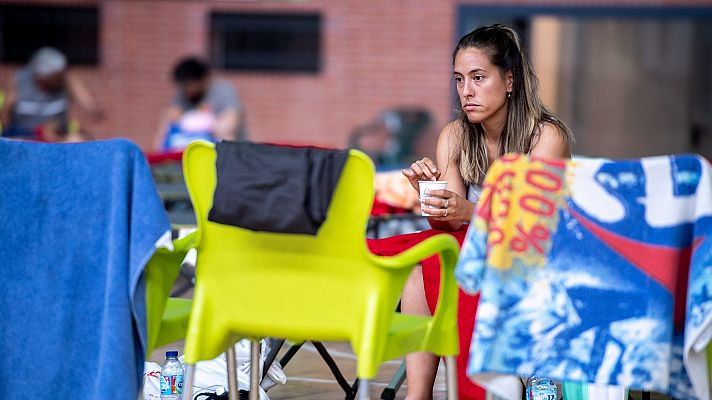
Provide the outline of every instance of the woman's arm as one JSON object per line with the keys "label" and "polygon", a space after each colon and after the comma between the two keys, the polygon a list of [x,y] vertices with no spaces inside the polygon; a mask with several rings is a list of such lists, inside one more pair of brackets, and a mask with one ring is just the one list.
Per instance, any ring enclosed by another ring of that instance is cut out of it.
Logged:
{"label": "woman's arm", "polygon": [[439,208],[426,210],[428,213],[439,215],[428,218],[431,227],[435,229],[452,231],[460,228],[464,222],[469,222],[475,209],[475,204],[467,200],[467,188],[460,174],[456,160],[456,156],[459,152],[460,140],[463,130],[460,121],[453,121],[444,127],[440,134],[436,149],[436,157],[438,168],[442,173],[439,179],[448,181],[447,190],[434,190],[429,193],[435,198],[422,201],[423,206],[430,205]]}

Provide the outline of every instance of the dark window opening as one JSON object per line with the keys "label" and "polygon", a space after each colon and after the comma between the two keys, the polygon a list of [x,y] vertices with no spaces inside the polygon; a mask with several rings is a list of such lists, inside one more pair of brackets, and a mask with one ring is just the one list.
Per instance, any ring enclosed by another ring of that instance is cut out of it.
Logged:
{"label": "dark window opening", "polygon": [[99,13],[97,7],[78,7],[11,5],[0,5],[0,61],[6,63],[25,63],[37,49],[46,46],[54,47],[65,53],[69,62],[73,64],[96,65],[99,60],[98,40],[99,34]]}
{"label": "dark window opening", "polygon": [[215,67],[228,70],[288,72],[303,72],[314,73],[320,71],[321,51],[320,47],[321,19],[319,14],[270,14],[248,13],[212,13],[210,18],[211,28],[211,61]]}

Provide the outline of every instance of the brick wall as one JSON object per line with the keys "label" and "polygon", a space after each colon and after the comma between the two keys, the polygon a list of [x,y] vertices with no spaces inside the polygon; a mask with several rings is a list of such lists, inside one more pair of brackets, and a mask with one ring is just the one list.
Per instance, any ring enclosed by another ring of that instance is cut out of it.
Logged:
{"label": "brick wall", "polygon": [[[126,136],[148,149],[153,144],[160,112],[174,93],[168,74],[176,59],[187,54],[206,54],[209,27],[208,18],[211,10],[298,11],[316,11],[322,13],[323,29],[322,71],[318,74],[218,72],[237,86],[246,108],[248,129],[252,138],[259,141],[306,142],[331,146],[346,145],[348,135],[355,126],[366,123],[386,107],[401,105],[423,105],[435,113],[437,126],[443,124],[449,114],[449,55],[454,33],[454,6],[448,0],[435,7],[428,1],[317,1],[295,2],[155,1],[132,0],[126,1],[41,2],[37,3],[99,4],[101,17],[101,65],[97,68],[76,69],[107,110],[107,119],[99,124],[85,123],[100,137]],[[1,66],[0,85],[8,83],[16,66]]]}
{"label": "brick wall", "polygon": [[[368,0],[259,1],[255,2],[199,0],[65,0],[25,0],[24,3],[55,4],[99,4],[101,19],[101,64],[96,68],[76,69],[107,110],[107,119],[98,124],[84,123],[100,137],[124,136],[132,139],[148,150],[154,145],[159,113],[168,103],[174,92],[168,74],[176,59],[187,54],[207,54],[208,18],[211,10],[290,11],[316,11],[322,13],[323,29],[322,71],[318,75],[266,73],[218,73],[237,85],[246,108],[248,129],[252,140],[309,143],[330,146],[343,146],[354,127],[369,121],[385,108],[400,105],[423,105],[434,113],[436,127],[442,126],[451,115],[450,52],[454,42],[457,2],[453,0]],[[7,86],[17,66],[0,65],[0,85]],[[434,131],[425,142],[425,148],[434,146]],[[641,3],[659,5],[675,3],[661,0]],[[7,3],[18,0],[0,0]]]}

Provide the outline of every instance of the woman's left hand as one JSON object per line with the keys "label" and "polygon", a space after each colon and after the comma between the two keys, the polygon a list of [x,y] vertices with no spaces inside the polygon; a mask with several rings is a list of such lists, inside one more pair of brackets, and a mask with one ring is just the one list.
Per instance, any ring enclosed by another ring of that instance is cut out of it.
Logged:
{"label": "woman's left hand", "polygon": [[426,213],[431,214],[430,218],[440,221],[452,221],[469,222],[474,212],[475,205],[466,199],[454,192],[447,190],[430,190],[428,193],[429,198],[420,198],[421,206]]}

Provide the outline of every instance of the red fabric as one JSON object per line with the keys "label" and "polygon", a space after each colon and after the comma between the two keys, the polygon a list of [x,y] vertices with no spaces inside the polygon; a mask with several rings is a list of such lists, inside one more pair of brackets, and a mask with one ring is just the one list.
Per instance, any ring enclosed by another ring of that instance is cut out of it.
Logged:
{"label": "red fabric", "polygon": [[396,214],[403,214],[412,213],[412,210],[402,208],[394,206],[379,200],[376,198],[373,205],[370,215],[373,216],[391,215]]}
{"label": "red fabric", "polygon": [[338,148],[302,142],[256,142],[258,143],[276,146],[282,147],[297,148],[307,148],[325,150],[338,150]]}
{"label": "red fabric", "polygon": [[[476,385],[467,377],[466,372],[467,361],[469,357],[469,351],[475,320],[475,316],[480,295],[471,296],[459,289],[458,302],[458,324],[460,351],[457,357],[457,371],[459,395],[459,400],[485,400],[486,394],[484,389]],[[447,233],[456,238],[461,246],[465,238],[466,227],[458,231],[452,232],[429,230],[417,233],[399,235],[382,239],[371,239],[367,241],[368,246],[372,253],[384,256],[392,256],[402,252],[428,238],[441,233]],[[440,265],[438,256],[434,256],[422,261],[422,268],[425,293],[429,308],[432,314],[437,303],[440,283]]]}
{"label": "red fabric", "polygon": [[[146,153],[145,156],[149,164],[155,164],[168,161],[182,161],[183,150],[178,150],[174,151],[156,152]],[[284,147],[301,148],[328,149],[331,148],[324,147],[305,144],[293,143],[289,144],[285,143],[264,143],[267,144]]]}
{"label": "red fabric", "polygon": [[172,151],[169,152],[146,153],[145,156],[149,164],[155,164],[168,161],[181,161],[183,153],[182,151]]}

